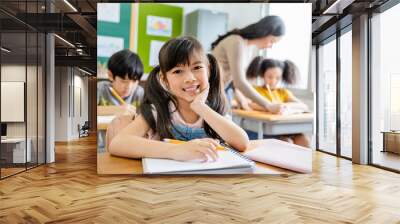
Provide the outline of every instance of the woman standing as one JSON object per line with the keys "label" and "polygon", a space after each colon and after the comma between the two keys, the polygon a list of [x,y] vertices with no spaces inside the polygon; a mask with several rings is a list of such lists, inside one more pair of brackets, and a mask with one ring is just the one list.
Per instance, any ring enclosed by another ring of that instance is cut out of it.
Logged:
{"label": "woman standing", "polygon": [[[212,44],[212,53],[218,61],[221,69],[225,89],[229,102],[233,99],[233,87],[240,91],[244,96],[249,98],[254,102],[262,106],[267,110],[273,113],[278,113],[284,108],[283,104],[276,104],[270,102],[259,94],[252,86],[246,78],[245,71],[252,58],[250,54],[253,47],[255,47],[260,50],[270,48],[281,39],[285,32],[285,27],[281,18],[277,16],[266,16],[256,23],[249,25],[241,29],[234,29],[221,36],[215,41]],[[245,101],[241,101],[242,106],[246,109]]]}

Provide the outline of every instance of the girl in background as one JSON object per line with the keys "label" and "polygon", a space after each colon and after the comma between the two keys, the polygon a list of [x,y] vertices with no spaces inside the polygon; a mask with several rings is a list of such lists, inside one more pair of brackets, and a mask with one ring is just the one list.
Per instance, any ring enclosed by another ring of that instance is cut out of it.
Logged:
{"label": "girl in background", "polygon": [[[244,130],[231,121],[226,115],[227,111],[226,102],[218,66],[216,59],[210,55],[206,55],[201,45],[195,38],[187,37],[170,39],[161,49],[159,53],[159,65],[154,68],[149,75],[146,85],[144,99],[139,109],[140,113],[138,117],[112,139],[109,149],[110,153],[119,156],[135,158],[147,157],[152,158],[164,158],[184,161],[191,160],[200,160],[207,161],[209,157],[214,161],[218,156],[216,150],[220,140],[241,151],[245,150],[249,142],[248,137]],[[187,142],[178,145],[159,141],[166,138],[179,139]]]}
{"label": "girl in background", "polygon": [[[278,103],[283,105],[283,110],[280,112],[285,114],[307,112],[309,107],[306,105],[293,95],[291,91],[285,88],[280,88],[281,84],[290,85],[295,84],[299,75],[299,71],[296,65],[289,60],[283,61],[271,59],[266,59],[258,55],[250,64],[246,72],[246,77],[249,79],[253,79],[259,77],[263,79],[264,83],[260,86],[254,86],[254,89],[267,100],[272,103]],[[293,135],[279,136],[283,140],[288,141],[301,146],[309,147],[309,139],[303,134],[297,134]],[[273,112],[266,109],[257,103],[252,102],[248,105],[255,110]]]}

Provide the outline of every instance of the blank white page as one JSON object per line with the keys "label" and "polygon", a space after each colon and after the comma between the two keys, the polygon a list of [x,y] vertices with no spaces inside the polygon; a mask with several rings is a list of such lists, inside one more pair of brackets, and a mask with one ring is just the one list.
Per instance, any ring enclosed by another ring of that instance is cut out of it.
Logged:
{"label": "blank white page", "polygon": [[213,162],[185,162],[173,160],[166,159],[144,158],[142,160],[143,167],[144,173],[163,173],[180,172],[195,171],[208,170],[236,168],[245,168],[252,167],[254,164],[227,150],[219,150],[218,153],[219,157],[217,161]]}
{"label": "blank white page", "polygon": [[303,147],[283,141],[275,139],[266,139],[262,140],[253,141],[256,143],[250,145],[249,149],[243,154],[252,160],[298,172],[303,173],[310,173],[312,170],[312,150],[308,148]]}

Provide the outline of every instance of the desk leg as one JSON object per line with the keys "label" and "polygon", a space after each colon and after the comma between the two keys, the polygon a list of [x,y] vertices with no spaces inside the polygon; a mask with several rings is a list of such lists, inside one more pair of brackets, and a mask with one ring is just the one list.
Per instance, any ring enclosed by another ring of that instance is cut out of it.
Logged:
{"label": "desk leg", "polygon": [[258,124],[258,139],[263,139],[263,122],[259,121]]}

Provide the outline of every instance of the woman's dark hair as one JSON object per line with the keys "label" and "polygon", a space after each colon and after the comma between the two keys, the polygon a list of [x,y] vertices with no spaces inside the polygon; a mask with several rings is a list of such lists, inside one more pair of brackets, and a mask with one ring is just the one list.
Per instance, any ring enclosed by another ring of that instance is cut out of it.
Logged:
{"label": "woman's dark hair", "polygon": [[117,76],[123,79],[125,79],[126,75],[131,80],[140,80],[143,74],[143,69],[144,71],[143,65],[138,55],[127,49],[116,52],[109,59],[107,65],[108,68],[112,73],[114,80],[116,76]]}
{"label": "woman's dark hair", "polygon": [[225,34],[218,37],[216,41],[211,44],[211,49],[214,49],[218,44],[222,40],[230,35],[235,34],[240,36],[245,39],[253,39],[265,37],[270,35],[277,36],[283,36],[285,33],[285,26],[283,20],[278,16],[266,16],[257,22],[249,25],[241,29],[234,29],[230,31]]}
{"label": "woman's dark hair", "polygon": [[292,61],[288,60],[283,61],[272,59],[265,59],[261,56],[257,56],[252,60],[247,69],[246,73],[246,77],[249,79],[253,79],[259,77],[263,77],[265,72],[269,69],[277,67],[282,69],[282,81],[286,84],[292,85],[296,83],[299,75],[299,71],[297,67]]}
{"label": "woman's dark hair", "polygon": [[[161,139],[166,138],[174,138],[172,131],[173,126],[171,120],[171,112],[169,106],[170,102],[174,103],[175,107],[178,108],[178,102],[176,98],[166,90],[160,81],[166,73],[178,65],[190,65],[190,56],[195,53],[201,53],[204,57],[206,56],[200,43],[195,39],[191,37],[172,38],[162,46],[159,53],[159,64],[149,74],[145,87],[145,92],[143,101],[140,106],[139,110],[151,129],[158,133]],[[216,112],[223,115],[227,112],[225,95],[223,90],[221,77],[218,65],[216,60],[212,55],[208,54],[207,56],[209,69],[209,94],[206,103]],[[217,138],[222,140],[218,134],[204,121],[204,128],[207,135],[213,138]],[[156,113],[156,119],[153,115],[154,110]]]}

